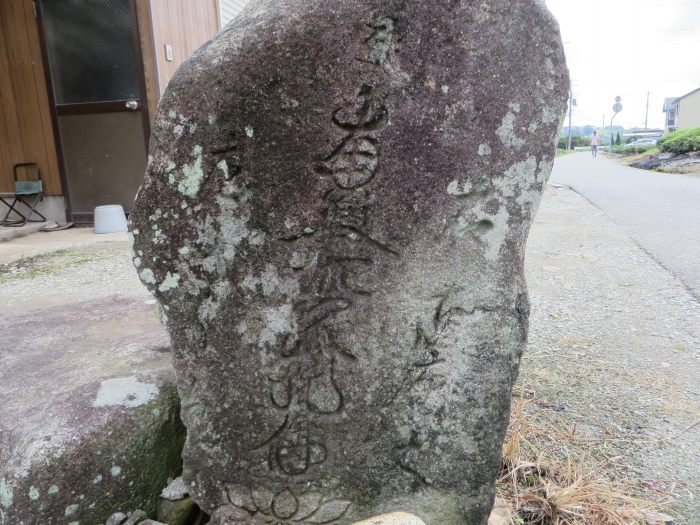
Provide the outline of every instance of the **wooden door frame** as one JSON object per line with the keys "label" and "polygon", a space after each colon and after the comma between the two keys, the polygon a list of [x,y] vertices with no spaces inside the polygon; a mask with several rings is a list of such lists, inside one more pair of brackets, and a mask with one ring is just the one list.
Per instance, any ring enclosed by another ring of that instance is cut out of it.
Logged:
{"label": "wooden door frame", "polygon": [[[62,188],[67,220],[79,223],[93,223],[94,213],[73,213],[72,211],[65,159],[58,121],[58,116],[68,114],[65,110],[71,110],[69,114],[109,113],[118,111],[123,112],[123,102],[104,102],[77,104],[68,104],[57,107],[54,91],[54,84],[48,54],[48,49],[43,24],[43,17],[41,0],[27,0],[32,2],[39,35],[42,60],[44,64],[44,73],[47,91],[60,178]],[[136,71],[140,93],[140,106],[137,110],[141,111],[146,153],[148,154],[150,134],[150,112],[147,87],[143,62],[145,50],[141,47],[141,36],[136,4],[136,0],[127,0],[129,8],[132,27],[132,40],[135,57]]]}
{"label": "wooden door frame", "polygon": [[67,179],[64,155],[58,123],[53,83],[48,56],[48,52],[42,19],[41,5],[35,0],[30,0],[32,5],[38,32],[45,80],[46,90],[48,98],[54,142],[58,164],[59,178],[61,183],[66,219],[72,221],[72,211]]}
{"label": "wooden door frame", "polygon": [[136,3],[137,0],[128,0],[132,26],[132,39],[135,53],[137,74],[139,83],[140,97],[142,105],[141,109],[143,124],[146,154],[148,155],[151,130],[149,99],[144,66],[144,51],[142,44],[140,28]]}

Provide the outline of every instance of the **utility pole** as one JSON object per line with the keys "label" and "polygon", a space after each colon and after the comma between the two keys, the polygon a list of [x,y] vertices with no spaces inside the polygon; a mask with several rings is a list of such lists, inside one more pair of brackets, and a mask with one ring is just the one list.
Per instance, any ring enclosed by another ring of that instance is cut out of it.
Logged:
{"label": "utility pole", "polygon": [[601,142],[604,146],[605,142],[606,124],[605,114],[603,114],[603,123],[601,131]]}
{"label": "utility pole", "polygon": [[572,95],[572,87],[570,84],[569,95],[569,113],[568,136],[568,143],[567,150],[571,150],[572,146],[572,106],[573,102]]}
{"label": "utility pole", "polygon": [[645,124],[645,133],[648,129],[648,122],[649,102],[649,98],[650,92],[648,92],[647,95],[646,111]]}
{"label": "utility pole", "polygon": [[569,114],[568,137],[568,150],[572,150],[572,107],[576,106],[577,104],[575,99],[573,99],[572,87],[570,84],[569,97]]}
{"label": "utility pole", "polygon": [[613,142],[613,123],[614,119],[619,112],[622,111],[621,97],[617,96],[615,99],[615,103],[613,107],[614,114],[611,119],[610,126],[610,141],[609,154],[613,153],[612,152]]}

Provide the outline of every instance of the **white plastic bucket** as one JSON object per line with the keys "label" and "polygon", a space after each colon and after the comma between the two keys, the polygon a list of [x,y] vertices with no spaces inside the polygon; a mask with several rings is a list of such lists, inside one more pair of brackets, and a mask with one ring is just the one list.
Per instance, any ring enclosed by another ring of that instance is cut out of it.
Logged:
{"label": "white plastic bucket", "polygon": [[127,219],[122,205],[105,205],[96,207],[94,211],[94,232],[97,234],[102,234],[119,232],[123,232],[127,230]]}

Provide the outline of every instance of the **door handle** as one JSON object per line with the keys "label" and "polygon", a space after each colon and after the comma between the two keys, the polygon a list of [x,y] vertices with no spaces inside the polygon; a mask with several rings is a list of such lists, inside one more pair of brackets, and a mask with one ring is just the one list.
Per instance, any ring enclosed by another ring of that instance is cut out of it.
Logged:
{"label": "door handle", "polygon": [[139,105],[138,101],[134,100],[130,100],[125,103],[126,108],[127,108],[131,110],[137,110],[139,106]]}

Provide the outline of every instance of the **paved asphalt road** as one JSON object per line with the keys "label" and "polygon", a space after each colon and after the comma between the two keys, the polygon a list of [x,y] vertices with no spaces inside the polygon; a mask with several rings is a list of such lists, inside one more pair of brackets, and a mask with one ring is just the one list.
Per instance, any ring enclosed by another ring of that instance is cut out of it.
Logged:
{"label": "paved asphalt road", "polygon": [[683,282],[696,298],[700,301],[700,176],[664,174],[630,168],[599,156],[594,160],[587,152],[557,157],[550,183],[569,185],[606,213],[613,220],[627,230],[628,234],[645,250]]}

